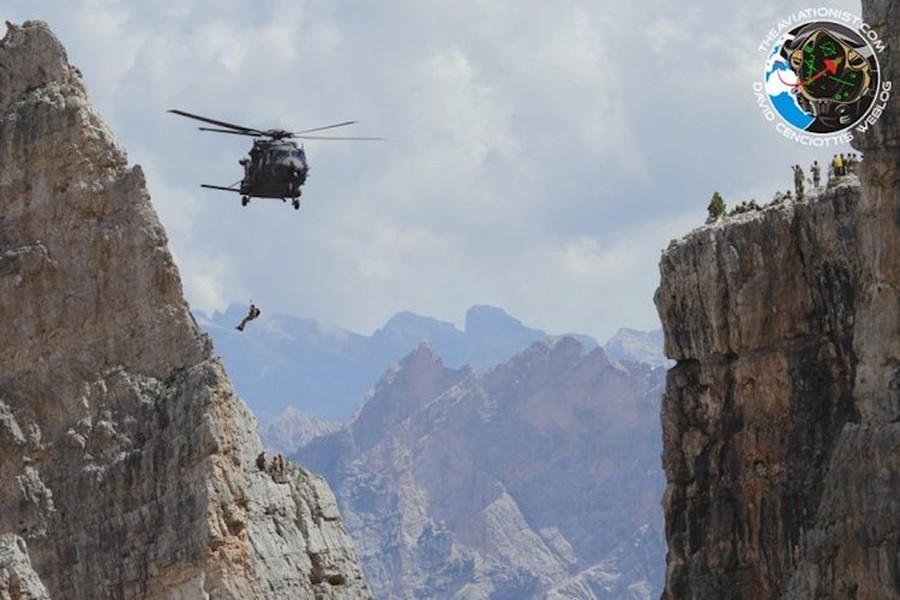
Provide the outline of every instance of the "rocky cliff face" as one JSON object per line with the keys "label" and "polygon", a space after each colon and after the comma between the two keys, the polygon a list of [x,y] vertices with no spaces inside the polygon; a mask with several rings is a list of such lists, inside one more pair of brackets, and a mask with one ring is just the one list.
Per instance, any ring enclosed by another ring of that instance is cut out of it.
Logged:
{"label": "rocky cliff face", "polygon": [[0,539],[0,600],[45,600],[50,598],[45,587],[31,565],[27,552],[25,542],[19,537],[12,534],[1,534]]}
{"label": "rocky cliff face", "polygon": [[509,599],[540,598],[648,600],[660,590],[663,558],[662,525],[658,505],[663,483],[659,467],[658,404],[664,370],[643,365],[611,363],[600,348],[588,353],[574,338],[541,341],[485,374],[446,367],[430,346],[425,343],[387,372],[357,416],[342,431],[315,440],[297,455],[329,479],[338,497],[347,526],[358,546],[368,579],[379,598],[411,598]]}
{"label": "rocky cliff face", "polygon": [[[803,202],[774,206],[698,230],[669,246],[660,263],[661,283],[655,299],[664,325],[667,355],[678,362],[669,373],[663,406],[664,462],[668,484],[664,501],[668,547],[666,598],[895,598],[900,596],[900,341],[900,172],[900,108],[896,92],[874,133],[854,141],[864,155],[860,185],[844,185]],[[863,2],[863,16],[890,46],[881,62],[887,78],[897,84],[900,46],[900,12],[895,2]]]}
{"label": "rocky cliff face", "polygon": [[163,231],[151,207],[140,167],[129,167],[124,154],[90,104],[77,70],[68,64],[64,48],[42,22],[9,27],[0,44],[0,291],[3,332],[0,360],[0,532],[13,532],[26,544],[31,566],[53,598],[226,598],[369,597],[369,593],[325,481],[290,464],[274,475],[255,464],[261,446],[252,415],[234,394],[225,373],[189,313]]}

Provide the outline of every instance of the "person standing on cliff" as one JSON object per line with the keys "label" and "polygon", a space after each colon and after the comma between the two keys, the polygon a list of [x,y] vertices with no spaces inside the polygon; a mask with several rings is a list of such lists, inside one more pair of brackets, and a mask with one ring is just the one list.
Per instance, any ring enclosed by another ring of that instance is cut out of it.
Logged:
{"label": "person standing on cliff", "polygon": [[260,309],[257,308],[255,304],[251,301],[248,313],[236,328],[236,329],[243,332],[246,323],[258,317],[261,313]]}
{"label": "person standing on cliff", "polygon": [[802,200],[804,195],[804,182],[805,176],[802,167],[799,165],[794,165],[793,168],[794,175],[794,179],[795,193],[797,200]]}
{"label": "person standing on cliff", "polygon": [[845,174],[844,169],[844,162],[843,155],[835,154],[833,160],[833,165],[834,173],[835,177],[841,177]]}
{"label": "person standing on cliff", "polygon": [[821,171],[819,166],[817,160],[810,166],[810,171],[812,176],[812,180],[813,188],[815,189],[820,187],[820,177]]}

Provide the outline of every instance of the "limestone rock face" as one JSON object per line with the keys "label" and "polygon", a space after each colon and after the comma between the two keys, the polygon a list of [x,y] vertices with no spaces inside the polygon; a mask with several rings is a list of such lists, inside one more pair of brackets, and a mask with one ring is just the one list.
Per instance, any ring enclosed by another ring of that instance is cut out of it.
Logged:
{"label": "limestone rock face", "polygon": [[875,105],[882,109],[877,125],[864,134],[854,133],[853,146],[864,153],[869,167],[880,161],[896,163],[900,158],[900,95],[898,76],[900,72],[900,50],[897,45],[900,41],[900,7],[891,0],[862,0],[862,18],[878,35],[879,39],[885,43],[888,48],[878,54],[878,61],[885,80],[891,82],[891,95],[885,107],[880,99]]}
{"label": "limestone rock face", "polygon": [[[678,363],[669,373],[662,411],[665,469],[668,483],[664,503],[668,545],[666,598],[897,598],[900,594],[900,248],[899,108],[895,98],[874,132],[854,141],[865,152],[860,185],[853,181],[805,201],[774,206],[699,229],[670,245],[660,262],[661,282],[655,298],[665,331],[667,355]],[[890,48],[881,61],[887,79],[897,81],[900,18],[896,2],[863,2],[863,19],[877,27]]]}
{"label": "limestone rock face", "polygon": [[181,284],[162,229],[151,206],[140,167],[132,167],[89,102],[79,72],[69,64],[63,47],[43,22],[27,22],[21,26],[10,25],[0,44],[0,289],[3,342],[0,346],[0,530],[22,538],[33,568],[52,597],[69,598],[364,598],[370,596],[351,544],[342,527],[333,496],[323,480],[290,463],[275,476],[255,463],[261,447],[254,419],[234,392],[206,337],[199,332],[183,298]]}
{"label": "limestone rock face", "polygon": [[10,534],[1,534],[0,539],[0,600],[46,600],[50,598],[45,587],[31,566],[24,541],[20,537]]}

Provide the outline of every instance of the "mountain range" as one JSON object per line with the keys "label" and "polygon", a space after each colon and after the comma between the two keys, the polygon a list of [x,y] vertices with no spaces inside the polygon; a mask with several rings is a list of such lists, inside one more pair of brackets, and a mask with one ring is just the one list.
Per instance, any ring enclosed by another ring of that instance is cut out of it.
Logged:
{"label": "mountain range", "polygon": [[665,369],[640,363],[611,361],[602,348],[588,349],[574,337],[544,338],[483,374],[468,366],[448,368],[430,343],[424,342],[384,374],[361,409],[338,431],[315,438],[292,458],[323,475],[334,489],[344,521],[357,548],[370,586],[378,598],[519,598],[648,599],[660,594],[665,551],[660,503],[665,484],[660,464],[661,434],[658,416]]}
{"label": "mountain range", "polygon": [[665,481],[660,467],[661,437],[658,415],[666,362],[660,333],[622,329],[602,347],[586,335],[552,336],[523,324],[497,307],[475,306],[468,310],[464,328],[409,312],[401,312],[368,337],[310,319],[265,313],[241,332],[234,329],[246,309],[233,304],[225,313],[195,314],[228,366],[238,390],[262,419],[261,434],[269,451],[283,453],[326,478],[332,488],[374,594],[380,598],[629,598],[647,600],[661,591],[665,551],[661,502]]}
{"label": "mountain range", "polygon": [[[337,423],[345,421],[360,407],[374,384],[384,372],[417,346],[423,340],[427,340],[446,364],[453,368],[467,365],[482,372],[520,352],[546,335],[544,331],[527,326],[500,308],[489,306],[473,306],[466,313],[464,328],[460,330],[454,324],[406,311],[398,313],[371,335],[362,335],[315,319],[265,312],[241,332],[234,328],[246,314],[246,307],[232,303],[226,311],[207,314],[195,310],[197,322],[213,340],[215,350],[225,362],[238,393],[250,406],[262,424],[263,436],[277,448],[278,431],[307,427],[299,421],[313,420],[309,426],[315,429],[323,427],[318,421]],[[623,329],[607,343],[610,355],[618,360],[633,360],[658,366],[664,361],[659,333],[647,333]],[[597,341],[586,335],[573,335],[588,349],[597,347]],[[287,419],[288,424],[276,422]]]}

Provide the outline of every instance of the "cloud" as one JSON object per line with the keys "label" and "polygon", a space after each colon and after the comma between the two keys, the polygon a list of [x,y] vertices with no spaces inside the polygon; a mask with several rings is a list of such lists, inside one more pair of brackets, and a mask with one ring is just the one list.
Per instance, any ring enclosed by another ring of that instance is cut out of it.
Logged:
{"label": "cloud", "polygon": [[[745,7],[711,2],[587,2],[392,0],[376,3],[313,0],[248,3],[238,0],[164,0],[154,3],[84,0],[12,0],[8,19],[47,19],[85,76],[92,98],[134,161],[143,164],[156,207],[169,234],[190,302],[208,311],[252,297],[268,309],[318,318],[358,331],[372,331],[397,311],[410,310],[459,323],[470,304],[495,303],[529,324],[549,330],[579,330],[604,338],[621,326],[652,327],[657,319],[652,303],[659,253],[671,239],[702,223],[711,192],[719,190],[731,205],[750,197],[760,199],[791,184],[790,165],[823,157],[780,138],[760,115],[751,85],[762,69],[756,46],[775,20],[804,3],[766,1]],[[388,143],[306,142],[311,169],[299,212],[277,201],[256,200],[243,209],[237,196],[200,189],[199,183],[230,184],[242,177],[237,161],[251,146],[248,138],[197,132],[195,123],[164,112],[173,107],[249,126],[297,130],[349,119],[361,120],[346,133],[388,137]],[[858,12],[858,3],[843,0],[842,7]]]}
{"label": "cloud", "polygon": [[189,277],[183,277],[183,286],[187,297],[191,299],[192,307],[208,313],[225,308],[232,302],[240,301],[241,295],[236,293],[235,286],[231,285],[234,279],[234,275],[229,261],[223,257],[206,256],[193,252],[180,255],[176,252],[175,257],[183,274],[188,273]]}
{"label": "cloud", "polygon": [[575,278],[583,280],[617,278],[634,265],[628,265],[628,258],[632,257],[633,246],[630,244],[612,249],[603,249],[598,239],[585,236],[579,236],[564,240],[562,246],[556,250],[559,255],[557,259],[560,263],[563,271]]}

